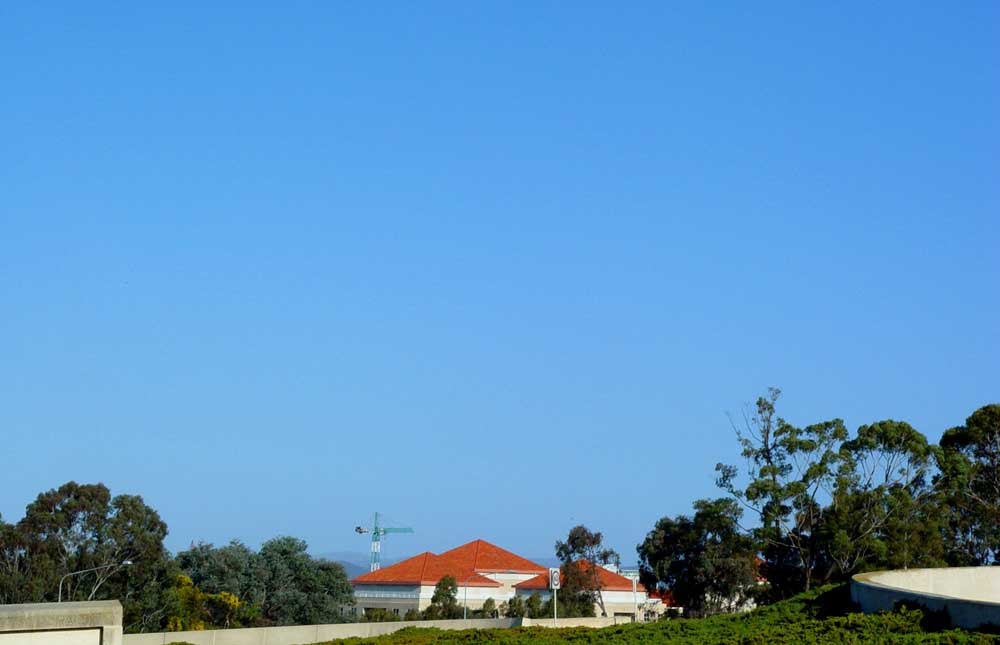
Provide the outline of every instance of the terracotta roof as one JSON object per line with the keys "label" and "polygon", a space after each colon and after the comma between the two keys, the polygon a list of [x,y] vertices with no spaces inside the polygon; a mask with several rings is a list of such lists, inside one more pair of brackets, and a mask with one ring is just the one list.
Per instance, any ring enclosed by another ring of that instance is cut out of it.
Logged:
{"label": "terracotta roof", "polygon": [[439,557],[458,564],[479,573],[502,573],[506,572],[523,573],[544,573],[548,570],[540,565],[490,543],[480,539],[476,540],[442,553]]}
{"label": "terracotta roof", "polygon": [[[597,566],[598,577],[602,590],[613,591],[633,591],[631,579],[613,572],[601,566]],[[548,589],[549,581],[547,572],[513,586],[517,589],[526,590],[541,590]],[[589,570],[595,567],[587,560],[578,560],[572,564],[578,568]],[[636,586],[637,591],[645,592],[644,586],[640,583]],[[561,574],[561,580],[565,581],[565,574]]]}
{"label": "terracotta roof", "polygon": [[352,580],[352,584],[411,585],[434,585],[447,574],[453,576],[460,586],[481,586],[500,587],[501,583],[479,574],[500,572],[537,573],[548,571],[544,567],[494,545],[482,540],[476,540],[438,555],[426,552],[381,569],[358,576]]}
{"label": "terracotta roof", "polygon": [[664,589],[660,590],[656,590],[647,592],[648,598],[659,599],[665,607],[674,607],[678,606],[674,597],[670,589]]}

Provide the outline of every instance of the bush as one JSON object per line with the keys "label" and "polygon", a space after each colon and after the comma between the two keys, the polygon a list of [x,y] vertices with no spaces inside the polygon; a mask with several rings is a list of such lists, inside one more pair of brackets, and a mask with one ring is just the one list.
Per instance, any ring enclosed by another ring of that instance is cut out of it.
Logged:
{"label": "bush", "polygon": [[400,621],[400,615],[383,608],[370,608],[365,610],[360,622],[396,622]]}
{"label": "bush", "polygon": [[720,615],[702,619],[683,618],[646,624],[626,624],[601,629],[573,628],[550,629],[538,627],[503,629],[449,631],[412,627],[392,634],[369,639],[350,639],[336,643],[373,643],[387,645],[426,645],[440,643],[498,643],[507,645],[591,643],[629,644],[677,643],[687,645],[714,644],[805,645],[846,645],[862,643],[889,643],[919,644],[946,643],[960,645],[1000,643],[1000,637],[981,632],[937,628],[935,619],[928,617],[922,610],[902,607],[893,612],[871,615],[859,614],[851,603],[846,585],[824,587],[748,613]]}

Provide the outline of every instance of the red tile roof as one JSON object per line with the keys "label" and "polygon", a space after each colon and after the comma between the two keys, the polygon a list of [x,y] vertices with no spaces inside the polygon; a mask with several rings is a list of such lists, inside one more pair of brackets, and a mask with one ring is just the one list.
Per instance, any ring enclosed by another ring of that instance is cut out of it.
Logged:
{"label": "red tile roof", "polygon": [[[613,572],[601,566],[596,566],[598,577],[602,590],[613,591],[633,591],[631,579]],[[549,581],[547,572],[513,586],[517,589],[524,590],[541,590],[548,589]],[[572,565],[590,571],[595,566],[585,560],[578,560]],[[637,584],[636,590],[645,592],[645,588],[641,584]],[[565,573],[560,577],[565,582]]]}
{"label": "red tile roof", "polygon": [[661,590],[656,590],[648,592],[648,597],[652,599],[659,599],[665,607],[674,607],[678,606],[671,590],[667,589],[663,589]]}
{"label": "red tile roof", "polygon": [[547,571],[544,567],[494,545],[482,540],[476,540],[438,555],[426,552],[387,567],[358,576],[352,580],[352,584],[409,585],[434,585],[447,574],[454,577],[460,586],[484,586],[498,587],[502,584],[479,574],[505,572],[528,573],[539,573]]}
{"label": "red tile roof", "polygon": [[547,568],[483,540],[476,540],[442,553],[439,557],[479,573],[542,573],[547,572]]}

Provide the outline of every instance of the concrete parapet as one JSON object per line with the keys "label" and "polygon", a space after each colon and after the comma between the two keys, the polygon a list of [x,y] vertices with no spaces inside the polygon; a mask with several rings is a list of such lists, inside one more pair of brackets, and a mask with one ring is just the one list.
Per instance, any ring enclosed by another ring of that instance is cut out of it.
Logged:
{"label": "concrete parapet", "polygon": [[608,617],[604,618],[567,618],[559,620],[518,618],[383,622],[234,629],[137,634],[125,635],[124,645],[167,645],[174,642],[187,642],[197,645],[300,645],[354,637],[370,637],[389,634],[407,627],[432,628],[448,630],[507,628],[522,626],[559,627],[586,627],[597,628],[632,622],[631,618]]}
{"label": "concrete parapet", "polygon": [[165,645],[175,642],[188,642],[197,645],[300,645],[354,637],[369,637],[387,634],[409,627],[435,628],[445,630],[507,628],[519,625],[520,619],[462,619],[454,620],[384,622],[275,627],[137,634],[125,635],[124,645]]}
{"label": "concrete parapet", "polygon": [[105,601],[0,605],[0,645],[40,644],[67,645],[123,645],[122,608],[117,600]]}
{"label": "concrete parapet", "polygon": [[554,619],[550,618],[541,619],[523,618],[522,625],[526,627],[533,626],[552,628],[557,627],[579,627],[600,628],[612,626],[619,624],[631,624],[633,621],[631,617],[618,617],[611,616],[607,617],[587,617],[565,618]]}
{"label": "concrete parapet", "polygon": [[870,572],[853,576],[851,583],[851,598],[867,613],[891,610],[901,601],[923,606],[932,611],[946,611],[953,625],[973,630],[986,625],[1000,626],[1000,567],[963,567],[958,568],[920,569]]}

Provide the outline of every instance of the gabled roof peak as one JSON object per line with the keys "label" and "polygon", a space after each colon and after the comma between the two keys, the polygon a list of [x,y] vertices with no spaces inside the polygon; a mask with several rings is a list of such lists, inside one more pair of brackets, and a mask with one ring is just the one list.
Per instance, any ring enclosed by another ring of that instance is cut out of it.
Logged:
{"label": "gabled roof peak", "polygon": [[437,555],[430,552],[425,552],[376,571],[363,574],[353,579],[352,584],[434,585],[446,575],[452,575],[461,586],[500,586],[497,582],[481,575],[485,573],[508,573],[539,574],[547,571],[545,567],[481,539],[477,539]]}

